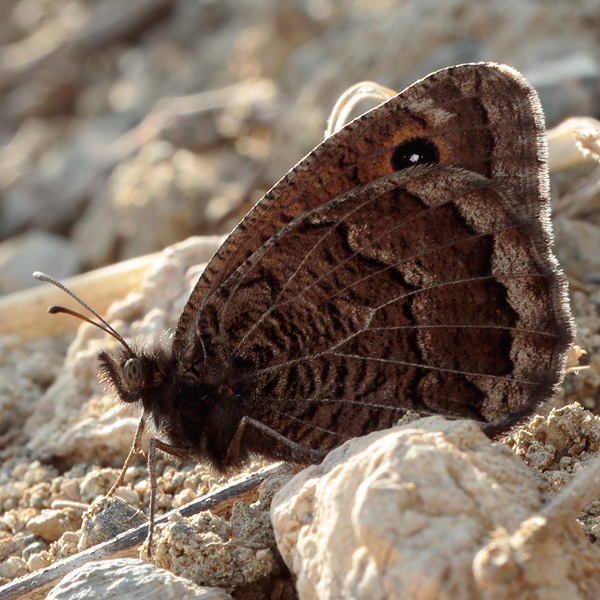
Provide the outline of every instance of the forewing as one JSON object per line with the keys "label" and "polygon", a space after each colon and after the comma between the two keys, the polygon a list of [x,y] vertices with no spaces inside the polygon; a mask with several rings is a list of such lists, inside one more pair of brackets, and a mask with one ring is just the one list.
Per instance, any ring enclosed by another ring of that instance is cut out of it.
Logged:
{"label": "forewing", "polygon": [[371,182],[409,166],[413,140],[419,140],[425,152],[435,152],[435,162],[467,169],[502,182],[516,191],[532,217],[540,214],[548,220],[549,208],[544,119],[535,91],[516,71],[504,65],[477,63],[443,69],[415,83],[393,98],[358,118],[318,146],[284,176],[263,198],[232,233],[207,266],[181,315],[174,342],[175,353],[189,352],[196,336],[196,320],[202,304],[255,252],[268,242],[271,236],[304,212],[363,184]]}

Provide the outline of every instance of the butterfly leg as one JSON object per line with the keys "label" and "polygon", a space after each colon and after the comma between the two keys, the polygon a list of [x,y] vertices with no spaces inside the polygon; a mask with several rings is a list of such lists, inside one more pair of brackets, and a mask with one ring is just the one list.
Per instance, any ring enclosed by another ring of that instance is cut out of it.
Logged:
{"label": "butterfly leg", "polygon": [[235,464],[237,458],[243,450],[247,449],[251,451],[255,449],[262,454],[272,458],[302,464],[312,464],[319,463],[329,452],[307,448],[289,439],[261,422],[245,416],[240,421],[237,431],[229,446],[225,459],[225,465]]}
{"label": "butterfly leg", "polygon": [[143,415],[139,422],[129,453],[126,459],[117,479],[109,491],[106,495],[107,498],[113,495],[123,483],[126,473],[133,459],[141,448],[141,439],[145,426],[145,421]]}
{"label": "butterfly leg", "polygon": [[150,561],[152,558],[152,547],[155,513],[155,507],[157,484],[155,469],[156,453],[157,448],[168,454],[178,458],[185,459],[189,457],[189,449],[168,444],[156,438],[150,438],[148,445],[148,469],[151,486],[150,509],[150,519],[147,541],[147,556]]}

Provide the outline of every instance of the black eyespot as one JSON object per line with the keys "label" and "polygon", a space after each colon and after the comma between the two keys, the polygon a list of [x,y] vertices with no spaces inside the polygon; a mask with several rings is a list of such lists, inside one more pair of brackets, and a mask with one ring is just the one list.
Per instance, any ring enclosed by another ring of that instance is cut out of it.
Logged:
{"label": "black eyespot", "polygon": [[131,389],[135,389],[141,387],[143,380],[143,371],[141,361],[137,358],[130,358],[125,363],[123,367],[123,372],[126,385]]}
{"label": "black eyespot", "polygon": [[424,138],[414,138],[408,140],[397,146],[392,155],[391,160],[391,164],[394,170],[397,171],[420,164],[429,163],[439,163],[439,153],[437,148],[433,142]]}

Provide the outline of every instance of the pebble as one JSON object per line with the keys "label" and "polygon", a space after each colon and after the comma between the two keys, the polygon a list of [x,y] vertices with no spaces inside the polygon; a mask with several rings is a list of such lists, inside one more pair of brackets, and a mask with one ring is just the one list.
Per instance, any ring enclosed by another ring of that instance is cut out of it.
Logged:
{"label": "pebble", "polygon": [[81,512],[67,508],[62,510],[42,510],[40,514],[29,520],[27,524],[27,529],[48,542],[52,542],[56,541],[67,531],[77,531],[81,526]]}

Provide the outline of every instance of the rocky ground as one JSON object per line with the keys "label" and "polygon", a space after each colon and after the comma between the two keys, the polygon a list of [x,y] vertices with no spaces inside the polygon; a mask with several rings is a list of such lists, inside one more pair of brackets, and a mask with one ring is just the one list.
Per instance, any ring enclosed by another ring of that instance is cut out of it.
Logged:
{"label": "rocky ground", "polygon": [[[598,116],[600,103],[600,8],[596,0],[562,1],[385,0],[330,2],[326,0],[134,0],[6,0],[0,4],[0,293],[11,294],[32,285],[31,272],[37,268],[62,278],[159,250],[195,235],[226,234],[269,187],[322,138],[327,117],[337,97],[349,86],[366,78],[398,90],[431,71],[455,63],[485,60],[508,63],[520,70],[539,91],[550,128],[571,116]],[[89,505],[112,486],[131,442],[137,418],[104,394],[96,378],[96,352],[107,344],[105,336],[89,327],[60,336],[44,337],[46,315],[38,305],[32,321],[39,334],[0,336],[0,583],[6,583],[87,548],[81,519]],[[555,250],[569,280],[572,307],[588,369],[567,377],[561,391],[532,422],[505,441],[522,458],[539,490],[526,510],[541,510],[599,450],[600,364],[600,171],[594,160],[552,173]],[[268,528],[265,508],[271,489],[255,504],[238,505],[236,516],[195,517],[194,526],[230,566],[213,579],[190,573],[190,564],[174,568],[177,540],[156,561],[201,585],[219,586],[238,598],[291,598],[295,593],[290,574],[271,541],[250,536],[244,551],[224,552],[240,532],[240,515],[252,513],[261,527]],[[193,238],[173,248],[154,262],[140,289],[110,309],[108,316],[124,336],[149,337],[174,326],[206,255],[206,245]],[[159,510],[165,512],[225,483],[196,464],[178,468],[165,460],[159,464]],[[119,496],[133,507],[147,511],[149,487],[142,462],[131,469]],[[600,528],[600,505],[596,500],[579,517],[593,548]],[[0,330],[13,319],[0,303]],[[192,542],[208,562],[203,543]]]}

